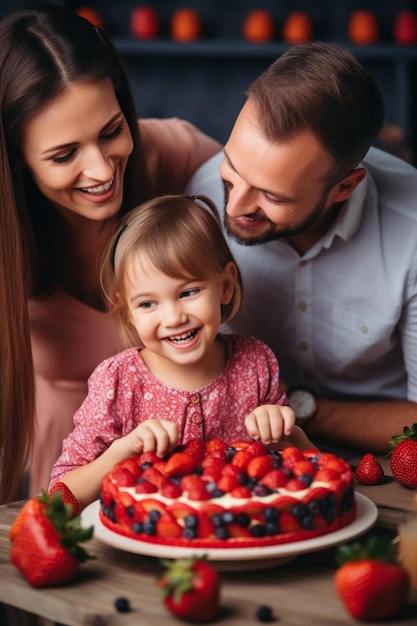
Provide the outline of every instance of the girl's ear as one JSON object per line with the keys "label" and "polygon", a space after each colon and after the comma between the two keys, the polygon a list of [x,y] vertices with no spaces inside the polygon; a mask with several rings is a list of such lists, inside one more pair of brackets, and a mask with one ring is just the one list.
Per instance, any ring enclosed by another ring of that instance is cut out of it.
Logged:
{"label": "girl's ear", "polygon": [[224,270],[222,283],[221,302],[222,305],[228,305],[232,299],[235,289],[238,273],[235,263],[230,261],[226,265]]}

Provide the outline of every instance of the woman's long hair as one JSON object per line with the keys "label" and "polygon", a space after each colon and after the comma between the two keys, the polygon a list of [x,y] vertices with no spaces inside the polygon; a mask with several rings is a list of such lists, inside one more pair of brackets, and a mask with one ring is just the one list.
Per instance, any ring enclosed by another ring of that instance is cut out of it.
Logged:
{"label": "woman's long hair", "polygon": [[134,141],[134,147],[125,172],[123,205],[120,210],[121,216],[149,196],[147,171],[141,147],[134,101],[119,57],[106,35],[85,19],[57,5],[45,5],[41,8],[17,11],[0,20],[0,314],[0,464],[0,501],[5,502],[17,497],[34,432],[34,380],[27,307],[28,297],[50,293],[56,287],[63,260],[60,255],[59,216],[38,190],[23,163],[21,148],[26,121],[74,82],[95,81],[110,78]]}

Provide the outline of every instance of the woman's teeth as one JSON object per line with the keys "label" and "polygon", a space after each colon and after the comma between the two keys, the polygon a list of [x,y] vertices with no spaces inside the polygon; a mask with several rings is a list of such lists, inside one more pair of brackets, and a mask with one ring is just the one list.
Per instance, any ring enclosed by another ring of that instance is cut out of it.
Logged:
{"label": "woman's teeth", "polygon": [[82,188],[81,187],[82,191],[95,195],[99,195],[104,193],[108,191],[111,187],[113,183],[114,179],[114,175],[108,182],[100,185],[96,187]]}
{"label": "woman's teeth", "polygon": [[197,330],[193,330],[183,334],[174,336],[168,338],[169,340],[170,341],[178,343],[185,342],[195,337],[197,333]]}

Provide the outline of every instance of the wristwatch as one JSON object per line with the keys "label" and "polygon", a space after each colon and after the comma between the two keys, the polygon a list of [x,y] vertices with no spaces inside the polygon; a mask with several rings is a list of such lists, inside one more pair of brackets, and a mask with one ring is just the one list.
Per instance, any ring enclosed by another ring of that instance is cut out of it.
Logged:
{"label": "wristwatch", "polygon": [[293,409],[296,419],[296,424],[301,426],[305,424],[313,418],[317,412],[318,406],[317,398],[311,390],[301,387],[292,388],[288,393],[289,406]]}

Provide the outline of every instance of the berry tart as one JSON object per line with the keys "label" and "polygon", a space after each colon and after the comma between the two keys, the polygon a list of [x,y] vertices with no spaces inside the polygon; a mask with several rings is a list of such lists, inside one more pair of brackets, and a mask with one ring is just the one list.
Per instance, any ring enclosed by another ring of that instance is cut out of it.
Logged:
{"label": "berry tart", "polygon": [[280,451],[271,451],[258,442],[241,441],[228,444],[218,438],[204,442],[193,440],[174,448],[163,460],[151,451],[120,461],[102,480],[99,519],[108,528],[116,533],[138,540],[174,546],[209,548],[238,548],[274,545],[303,540],[326,534],[346,526],[354,520],[356,511],[353,487],[353,474],[348,463],[333,454],[321,453],[316,450],[302,451],[292,446]]}

